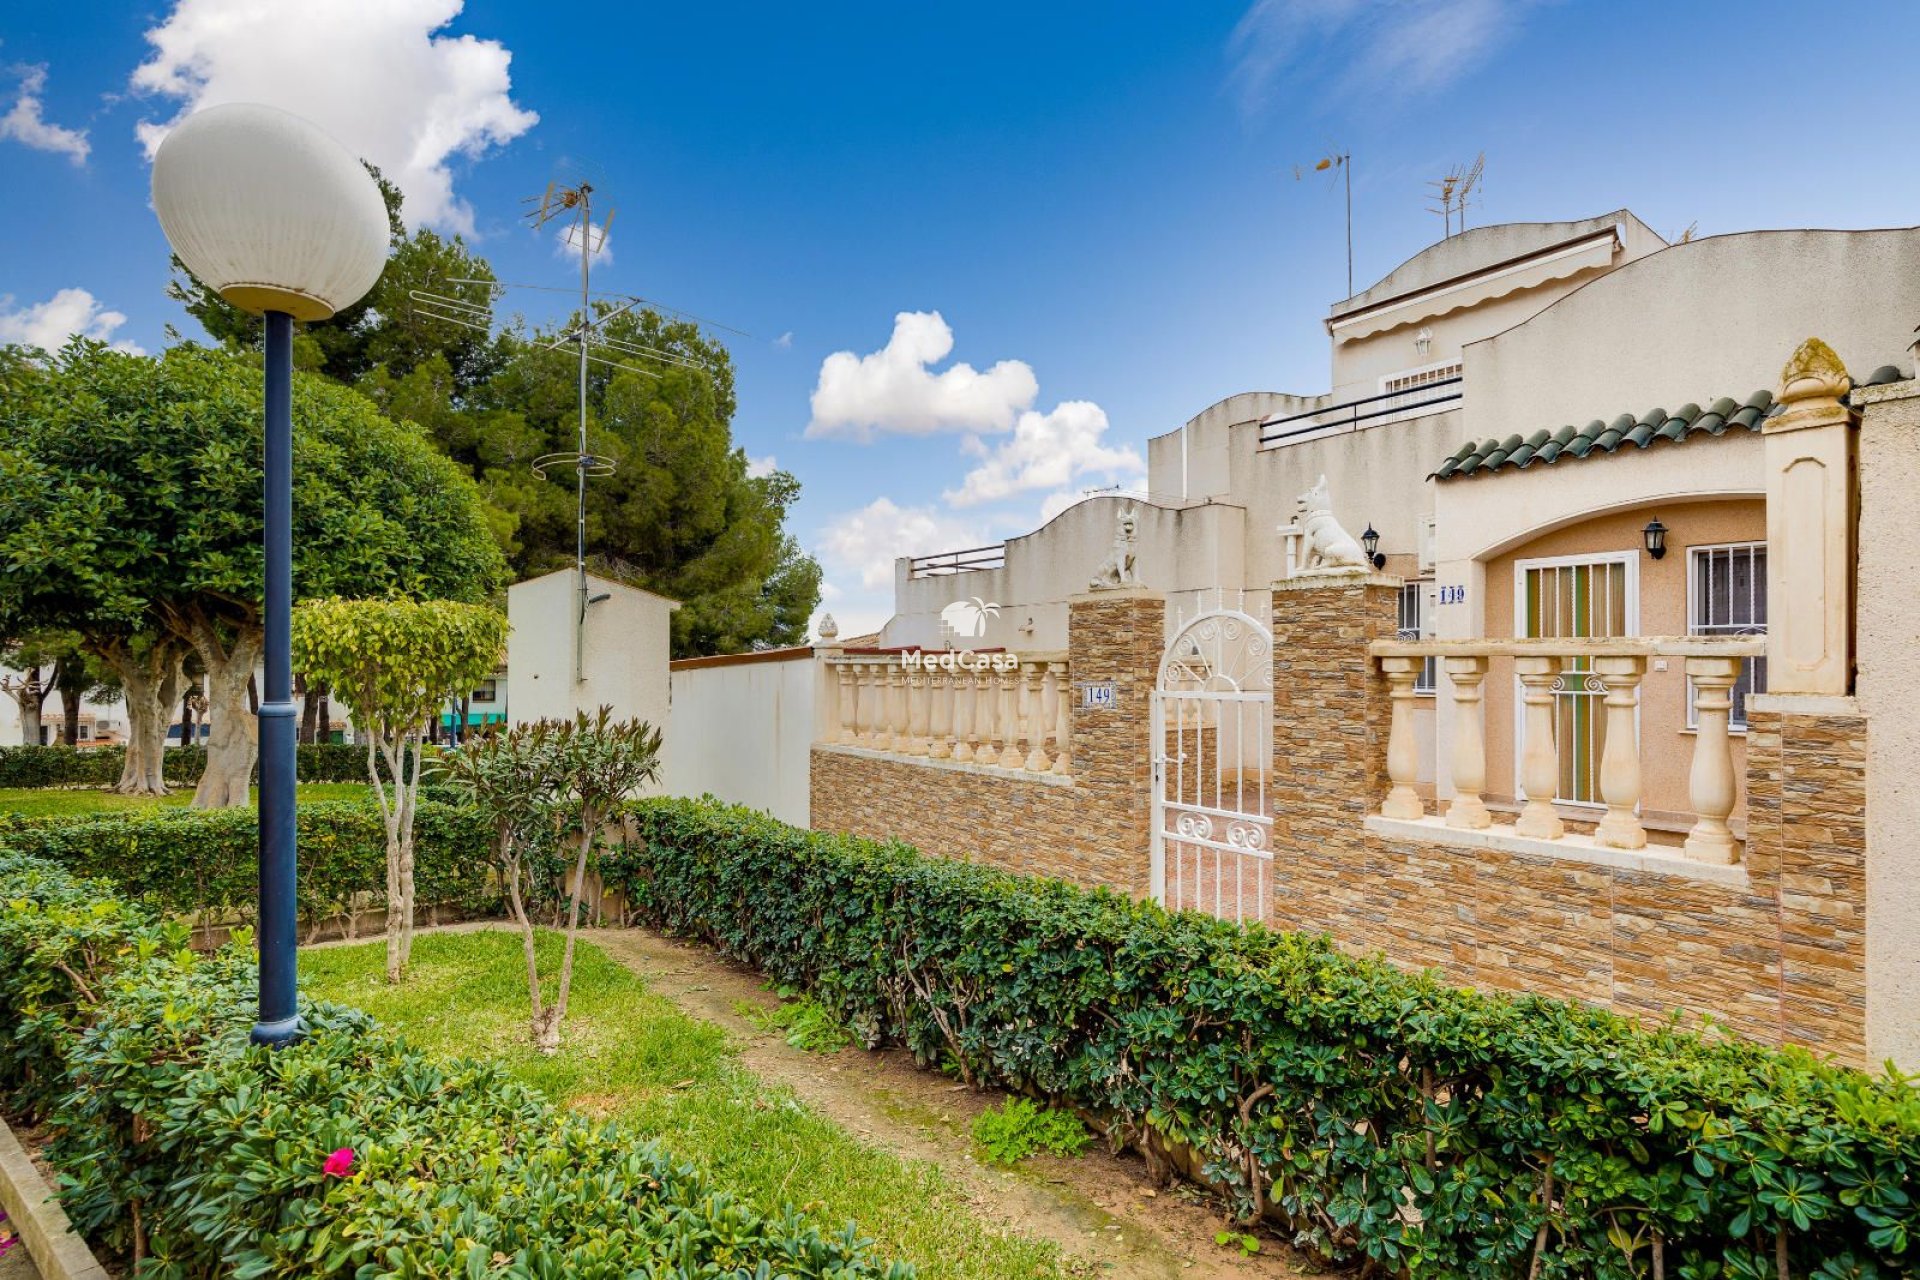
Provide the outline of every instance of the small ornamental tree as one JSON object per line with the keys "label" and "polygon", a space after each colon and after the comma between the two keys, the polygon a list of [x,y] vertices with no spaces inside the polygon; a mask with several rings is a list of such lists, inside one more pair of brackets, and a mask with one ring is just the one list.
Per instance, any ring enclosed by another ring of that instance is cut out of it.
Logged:
{"label": "small ornamental tree", "polygon": [[[467,690],[494,672],[504,656],[507,619],[493,608],[447,601],[329,599],[302,604],[295,611],[292,637],[295,666],[312,679],[324,681],[351,710],[356,731],[368,738],[368,774],[385,822],[387,837],[387,978],[399,982],[410,959],[414,922],[413,822],[420,780],[420,746],[426,722],[457,692]],[[388,780],[382,781],[379,765],[384,759]]]}
{"label": "small ornamental tree", "polygon": [[555,1001],[548,1009],[546,1023],[536,1031],[540,1051],[553,1054],[560,1046],[560,1027],[567,1010],[584,882],[604,824],[637,789],[658,777],[662,735],[643,720],[613,721],[610,707],[603,704],[592,718],[582,711],[572,723],[562,722],[556,734],[554,748],[563,800],[577,807],[580,830],[578,850],[569,888],[570,898],[566,936]]}
{"label": "small ornamental tree", "polygon": [[510,908],[522,935],[531,1005],[531,1028],[536,1041],[543,1035],[546,1024],[536,950],[535,930],[527,908],[522,876],[528,870],[528,854],[550,834],[553,823],[550,815],[561,783],[555,722],[543,720],[505,730],[489,729],[482,737],[440,757],[432,767],[480,814],[493,833],[493,860],[505,884]]}

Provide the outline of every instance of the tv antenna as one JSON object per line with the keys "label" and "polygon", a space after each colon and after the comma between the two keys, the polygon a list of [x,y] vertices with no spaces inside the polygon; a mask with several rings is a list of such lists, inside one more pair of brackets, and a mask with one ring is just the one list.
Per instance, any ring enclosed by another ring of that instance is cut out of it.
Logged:
{"label": "tv antenna", "polygon": [[[596,293],[592,287],[592,261],[604,252],[615,210],[610,208],[596,227],[593,218],[595,187],[583,179],[573,184],[549,183],[544,192],[522,202],[533,206],[523,217],[535,232],[552,222],[563,222],[562,244],[580,252],[577,316],[542,351],[576,350],[578,359],[576,449],[543,454],[532,461],[532,470],[543,479],[572,470],[576,492],[576,594],[574,675],[577,683],[585,680],[584,633],[588,607],[607,597],[590,595],[586,558],[587,480],[613,475],[617,460],[592,451],[588,436],[588,365],[598,364],[658,379],[663,375],[638,363],[643,361],[710,373],[708,364],[689,355],[613,335],[609,327],[613,320],[643,306],[734,333],[741,332],[633,294]],[[493,304],[510,289],[572,293],[571,287],[506,284],[487,278],[447,279],[444,292],[413,290],[408,294],[417,314],[491,334],[494,326]]]}
{"label": "tv antenna", "polygon": [[1331,173],[1338,170],[1344,182],[1346,225],[1347,286],[1349,298],[1354,294],[1353,263],[1351,164],[1350,151],[1330,150],[1328,154],[1306,167],[1296,165],[1293,170],[1295,181],[1304,180],[1308,173]]}
{"label": "tv antenna", "polygon": [[1457,213],[1459,225],[1458,230],[1463,232],[1466,228],[1466,212],[1472,195],[1482,187],[1485,156],[1483,151],[1469,167],[1456,166],[1440,179],[1428,182],[1439,202],[1439,208],[1429,203],[1427,211],[1443,215],[1445,230],[1443,238],[1449,238],[1455,233],[1454,222]]}

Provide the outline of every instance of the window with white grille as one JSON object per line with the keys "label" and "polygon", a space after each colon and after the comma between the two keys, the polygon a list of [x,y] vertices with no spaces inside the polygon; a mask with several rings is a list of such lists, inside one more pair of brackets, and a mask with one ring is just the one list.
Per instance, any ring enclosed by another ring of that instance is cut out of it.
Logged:
{"label": "window with white grille", "polygon": [[1458,360],[1387,376],[1380,381],[1382,393],[1410,392],[1433,383],[1461,376],[1462,364]]}
{"label": "window with white grille", "polygon": [[[1398,638],[1404,640],[1417,640],[1431,638],[1431,614],[1428,597],[1433,585],[1430,581],[1416,581],[1403,584],[1400,592]],[[1413,690],[1420,694],[1433,694],[1436,687],[1436,658],[1429,657],[1424,660]]]}
{"label": "window with white grille", "polygon": [[[1767,550],[1764,541],[1689,548],[1689,634],[1705,636],[1764,636],[1767,631]],[[1740,679],[1733,689],[1732,727],[1743,729],[1747,726],[1746,705],[1748,695],[1766,691],[1766,662],[1763,656],[1745,661]],[[1696,717],[1689,696],[1688,724],[1694,726]]]}

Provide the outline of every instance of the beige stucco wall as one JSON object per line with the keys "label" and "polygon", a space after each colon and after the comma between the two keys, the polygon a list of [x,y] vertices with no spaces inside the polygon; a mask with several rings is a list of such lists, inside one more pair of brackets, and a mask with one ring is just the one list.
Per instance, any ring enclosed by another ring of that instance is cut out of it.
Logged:
{"label": "beige stucco wall", "polygon": [[[1764,502],[1749,499],[1711,502],[1669,503],[1656,509],[1616,512],[1553,531],[1491,559],[1486,565],[1485,633],[1495,636],[1516,635],[1514,609],[1517,566],[1522,559],[1631,552],[1638,564],[1639,635],[1686,635],[1688,618],[1687,547],[1765,539]],[[1686,724],[1687,682],[1681,660],[1655,659],[1641,687],[1643,806],[1648,820],[1676,820],[1691,811],[1687,785],[1694,739]],[[1516,796],[1516,681],[1510,659],[1494,659],[1484,686],[1489,799],[1511,801]],[[1669,527],[1667,555],[1658,562],[1645,554],[1641,529],[1654,513]],[[1745,777],[1745,738],[1736,732],[1733,743],[1734,776]],[[1735,819],[1744,816],[1744,794],[1736,801]]]}
{"label": "beige stucco wall", "polygon": [[1858,377],[1890,362],[1909,368],[1904,350],[1920,312],[1920,228],[1861,231],[1760,231],[1713,237],[1662,249],[1600,276],[1515,328],[1465,347],[1466,432],[1485,439],[1558,426],[1728,396],[1741,400],[1757,389],[1775,389],[1783,361],[1810,334],[1824,338]]}
{"label": "beige stucco wall", "polygon": [[1035,532],[1006,541],[1004,568],[924,578],[910,578],[907,558],[896,560],[895,614],[882,631],[882,644],[942,647],[949,643],[940,626],[940,611],[949,604],[975,596],[1002,606],[998,616],[989,616],[985,636],[954,641],[959,647],[1004,648],[1026,652],[1058,651],[1067,648],[1068,601],[1087,592],[1090,579],[1113,550],[1119,511],[1131,505],[1136,515],[1136,569],[1144,586],[1167,595],[1243,582],[1244,511],[1221,503],[1179,509],[1121,497],[1096,497],[1069,508]]}
{"label": "beige stucco wall", "polygon": [[764,657],[742,654],[746,661],[700,660],[676,664],[670,674],[671,708],[665,742],[662,787],[668,794],[694,796],[706,794],[764,811],[781,820],[802,827],[809,825],[809,754],[814,734],[823,666],[808,648],[799,648]]}
{"label": "beige stucco wall", "polygon": [[[1434,244],[1403,263],[1377,284],[1332,308],[1328,320],[1332,343],[1331,382],[1335,401],[1378,394],[1382,377],[1459,358],[1464,345],[1506,330],[1598,276],[1665,246],[1660,237],[1627,210],[1572,222],[1500,224],[1474,228]],[[1557,258],[1556,247],[1611,232],[1609,245]],[[1370,324],[1342,325],[1343,319],[1382,304],[1381,318],[1392,326],[1372,333]],[[1414,341],[1421,328],[1431,331],[1428,351],[1422,355]],[[1408,298],[1402,306],[1391,305],[1395,298]]]}
{"label": "beige stucco wall", "polygon": [[1857,698],[1867,721],[1867,903],[1866,936],[1868,1060],[1876,1062],[1891,1058],[1910,1069],[1920,1068],[1920,834],[1920,715],[1915,714],[1915,657],[1920,654],[1920,526],[1914,520],[1914,494],[1920,491],[1920,382],[1910,381],[1857,393],[1864,412],[1860,436],[1860,503],[1857,636]]}
{"label": "beige stucco wall", "polygon": [[570,569],[513,584],[508,591],[509,622],[508,713],[516,724],[546,718],[567,718],[607,703],[620,718],[637,717],[664,729],[669,717],[668,676],[671,612],[678,604],[662,597],[589,574],[590,594],[608,593],[611,598],[589,606],[585,626],[585,680],[574,681],[574,619],[577,607],[577,579]]}

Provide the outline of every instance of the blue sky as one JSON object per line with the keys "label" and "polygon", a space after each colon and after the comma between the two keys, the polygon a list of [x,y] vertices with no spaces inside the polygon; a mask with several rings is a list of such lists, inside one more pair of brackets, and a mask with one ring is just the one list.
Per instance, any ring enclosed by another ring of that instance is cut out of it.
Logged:
{"label": "blue sky", "polygon": [[805,489],[795,529],[827,567],[828,604],[850,631],[885,617],[890,557],[1023,533],[1089,486],[1143,483],[1144,443],[1226,395],[1249,389],[1325,391],[1328,354],[1320,317],[1346,291],[1342,206],[1330,183],[1294,180],[1293,169],[1337,146],[1354,154],[1356,282],[1362,288],[1440,235],[1423,183],[1484,150],[1488,177],[1473,222],[1582,218],[1626,205],[1663,232],[1920,223],[1920,172],[1911,161],[1913,5],[1829,4],[1813,29],[1804,4],[1480,0],[1300,0],[1254,4],[533,5],[495,0],[156,0],[146,5],[6,5],[0,42],[0,339],[59,336],[76,327],[154,351],[168,323],[194,328],[163,296],[167,252],[147,204],[147,142],[190,103],[254,97],[308,115],[403,180],[410,218],[469,232],[506,280],[563,283],[568,264],[514,220],[521,200],[558,175],[588,173],[618,207],[600,280],[750,332],[731,341],[739,372],[738,442],[799,476]]}

